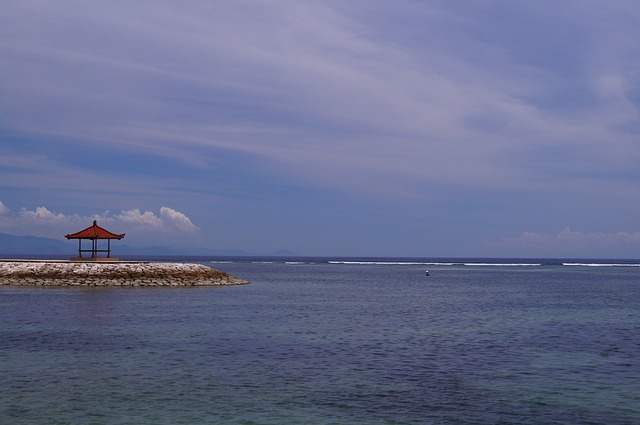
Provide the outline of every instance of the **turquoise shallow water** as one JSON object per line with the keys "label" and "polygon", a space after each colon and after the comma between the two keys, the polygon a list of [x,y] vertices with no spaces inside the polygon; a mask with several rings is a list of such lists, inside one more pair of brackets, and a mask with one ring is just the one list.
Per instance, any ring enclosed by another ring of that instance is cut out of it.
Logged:
{"label": "turquoise shallow water", "polygon": [[333,264],[311,261],[299,263],[233,261],[209,265],[254,282],[250,285],[218,288],[66,289],[0,287],[0,424],[524,424],[640,424],[640,267],[528,266],[382,264]]}

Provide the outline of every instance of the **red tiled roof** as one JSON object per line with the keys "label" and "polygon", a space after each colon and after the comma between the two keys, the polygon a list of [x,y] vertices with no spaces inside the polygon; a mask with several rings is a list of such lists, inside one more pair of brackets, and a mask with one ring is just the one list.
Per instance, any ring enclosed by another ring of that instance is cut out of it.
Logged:
{"label": "red tiled roof", "polygon": [[93,225],[83,230],[76,233],[64,235],[68,239],[120,239],[124,238],[125,234],[116,234],[112,233],[101,227],[97,225],[97,223],[94,219]]}

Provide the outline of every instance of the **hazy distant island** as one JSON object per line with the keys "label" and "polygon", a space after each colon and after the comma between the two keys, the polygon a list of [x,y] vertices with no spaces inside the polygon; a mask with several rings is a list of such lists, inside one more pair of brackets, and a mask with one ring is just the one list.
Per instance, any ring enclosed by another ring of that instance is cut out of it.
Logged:
{"label": "hazy distant island", "polygon": [[[53,238],[30,236],[21,236],[4,233],[0,233],[0,258],[10,258],[30,256],[63,256],[74,252],[78,244]],[[178,255],[195,256],[253,256],[257,255],[274,256],[297,256],[292,251],[282,250],[266,253],[255,253],[234,249],[212,249],[203,247],[197,248],[180,248],[169,246],[156,246],[134,247],[124,244],[119,244],[117,248],[118,255],[127,257],[154,256],[174,256]]]}
{"label": "hazy distant island", "polygon": [[85,262],[53,260],[0,260],[0,285],[35,286],[81,286],[104,287],[158,287],[242,285],[248,282],[201,264],[150,262]]}

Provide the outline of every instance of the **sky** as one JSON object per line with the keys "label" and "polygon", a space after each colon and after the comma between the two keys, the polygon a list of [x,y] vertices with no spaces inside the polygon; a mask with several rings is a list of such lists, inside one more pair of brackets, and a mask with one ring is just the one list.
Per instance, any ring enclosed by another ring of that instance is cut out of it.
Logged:
{"label": "sky", "polygon": [[188,0],[182,1],[0,0],[0,217],[0,233],[59,238],[89,226],[93,220],[114,233],[126,233],[127,245],[238,249],[263,255],[281,249],[308,256],[519,257],[575,257],[640,258],[640,3],[634,0],[459,0]]}

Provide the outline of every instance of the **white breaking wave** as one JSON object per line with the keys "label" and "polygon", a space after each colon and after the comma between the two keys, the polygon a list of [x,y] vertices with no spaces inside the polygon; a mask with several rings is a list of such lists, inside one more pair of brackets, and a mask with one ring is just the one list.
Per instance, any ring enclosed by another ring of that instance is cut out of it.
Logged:
{"label": "white breaking wave", "polygon": [[636,264],[614,263],[562,263],[563,266],[568,266],[591,267],[640,267],[640,264]]}
{"label": "white breaking wave", "polygon": [[429,265],[434,263],[414,262],[400,262],[378,261],[328,261],[329,264],[333,264],[356,265]]}
{"label": "white breaking wave", "polygon": [[528,266],[541,266],[541,263],[467,263],[445,262],[403,262],[381,261],[328,261],[329,264],[359,265],[404,265],[447,266],[499,266],[506,267],[517,266],[521,267]]}
{"label": "white breaking wave", "polygon": [[[311,259],[308,261],[301,261],[296,259],[286,260],[259,260],[247,261],[251,264],[276,264],[293,265],[316,264],[347,265],[382,266],[418,266],[455,267],[536,267],[546,265],[577,267],[640,267],[640,263],[608,263],[586,262],[558,262],[554,263],[526,262],[516,262],[512,263],[506,262],[458,262],[452,261],[448,262],[426,261],[395,261],[373,260],[329,260]],[[239,262],[232,260],[219,260],[210,262],[216,264],[221,264],[234,263]]]}
{"label": "white breaking wave", "polygon": [[543,264],[539,263],[465,263],[462,265],[469,266],[492,266],[507,267],[516,266],[520,267],[535,266],[540,266]]}

